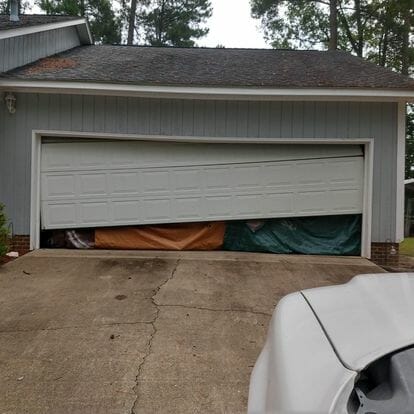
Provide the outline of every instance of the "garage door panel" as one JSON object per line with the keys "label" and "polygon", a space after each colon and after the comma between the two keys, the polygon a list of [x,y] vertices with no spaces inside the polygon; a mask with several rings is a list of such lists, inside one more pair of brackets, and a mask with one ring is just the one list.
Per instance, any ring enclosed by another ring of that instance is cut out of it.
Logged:
{"label": "garage door panel", "polygon": [[250,164],[246,166],[234,166],[232,169],[232,187],[239,189],[257,189],[262,188],[263,184],[263,178],[262,165],[258,164],[252,165]]}
{"label": "garage door panel", "polygon": [[263,185],[271,189],[277,189],[286,187],[290,187],[294,181],[292,163],[271,163],[263,166]]}
{"label": "garage door panel", "polygon": [[202,181],[203,171],[200,171],[200,169],[194,169],[190,168],[186,170],[184,169],[177,169],[173,170],[173,187],[175,191],[180,192],[198,192],[200,188]]}
{"label": "garage door panel", "polygon": [[99,225],[99,223],[106,223],[112,221],[111,218],[110,203],[107,201],[98,201],[94,202],[87,202],[79,203],[79,220],[82,226],[86,227],[91,226]]}
{"label": "garage door panel", "polygon": [[363,163],[360,163],[358,159],[349,158],[345,160],[338,160],[335,163],[331,162],[326,163],[327,167],[332,171],[330,178],[330,182],[335,184],[348,183],[359,183],[363,174]]}
{"label": "garage door panel", "polygon": [[231,190],[232,186],[231,181],[232,183],[231,169],[227,166],[222,166],[220,167],[205,167],[203,170],[203,178],[202,183],[199,187],[203,186],[206,191],[221,191],[225,190],[227,191]]}
{"label": "garage door panel", "polygon": [[[171,210],[170,205],[171,199],[143,199],[142,203],[143,205],[143,216],[140,217],[140,222],[145,223],[150,223],[165,222],[171,219]],[[133,222],[136,223],[136,220]]]}
{"label": "garage door panel", "polygon": [[108,192],[107,178],[106,174],[79,174],[77,178],[78,178],[80,187],[80,195],[85,197],[98,195],[101,196],[106,195]]}
{"label": "garage door panel", "polygon": [[109,175],[109,179],[110,191],[112,195],[117,195],[138,193],[138,190],[140,186],[139,173],[134,171],[132,172],[119,172],[115,171]]}
{"label": "garage door panel", "polygon": [[275,217],[288,216],[292,214],[294,203],[294,193],[272,193],[266,194],[264,198],[263,196],[264,209],[267,217]]}
{"label": "garage door panel", "polygon": [[208,219],[213,220],[230,219],[232,216],[232,207],[233,203],[232,200],[232,196],[227,195],[217,196],[205,196],[205,214]]}
{"label": "garage door panel", "polygon": [[317,214],[322,215],[327,211],[331,210],[330,209],[327,203],[328,201],[328,191],[303,191],[296,194],[294,202],[295,210],[298,215],[313,215]]}
{"label": "garage door panel", "polygon": [[166,142],[132,141],[110,141],[106,140],[98,142],[86,140],[74,140],[72,141],[50,142],[42,145],[42,171],[57,171],[84,169],[97,169],[139,168],[173,166],[212,165],[291,160],[298,159],[313,159],[362,156],[362,149],[356,145],[302,145],[299,153],[296,145],[272,144],[205,144]]}
{"label": "garage door panel", "polygon": [[76,175],[72,174],[67,175],[45,175],[43,178],[44,184],[41,188],[42,192],[42,199],[63,198],[76,196]]}
{"label": "garage door panel", "polygon": [[331,197],[331,201],[330,205],[332,210],[338,211],[342,211],[352,213],[359,213],[360,211],[356,209],[356,207],[363,196],[362,190],[357,190],[351,189],[349,190],[334,190],[330,193]]}
{"label": "garage door panel", "polygon": [[47,203],[43,202],[41,205],[41,219],[42,223],[48,223],[48,228],[74,228],[79,227],[79,223],[77,211],[77,203],[60,203],[62,204]]}
{"label": "garage door panel", "polygon": [[135,220],[137,216],[142,216],[142,209],[141,202],[137,200],[115,201],[112,202],[112,213],[114,222],[119,224],[123,223],[128,224]]}
{"label": "garage door panel", "polygon": [[243,218],[261,217],[265,214],[263,211],[263,206],[261,202],[257,202],[262,199],[262,194],[244,194],[240,195],[235,195],[234,200],[234,208],[233,212],[235,212],[238,217]]}
{"label": "garage door panel", "polygon": [[[70,156],[60,154],[55,146],[50,152],[47,148],[52,144],[44,145],[46,155],[42,155],[41,173],[42,221],[43,228],[67,228],[219,220],[362,213],[363,169],[363,156],[310,159],[303,159],[304,154],[318,154],[317,147],[302,150],[302,146],[285,146],[278,152],[273,145],[271,155],[282,159],[272,161],[220,164],[208,164],[213,154],[220,159],[231,158],[227,148],[221,154],[222,144],[208,147],[209,154],[202,163],[203,155],[195,144],[191,146],[192,152],[187,148],[185,164],[190,163],[190,153],[199,165],[177,165],[177,160],[161,166],[161,162],[165,163],[177,152],[175,147],[159,144],[148,149],[144,143],[133,143],[116,150],[116,143],[99,148],[104,143],[97,142],[86,145],[62,145],[61,149],[69,149]],[[233,160],[250,157],[249,148],[239,145]],[[264,149],[253,151],[253,158],[266,156]],[[322,146],[319,153],[333,155],[334,151]],[[142,159],[142,154],[149,155],[156,165],[148,165],[148,160]],[[126,149],[142,160],[143,164],[139,166]],[[352,147],[348,152],[341,148],[338,154],[357,153],[356,149]],[[83,150],[81,161],[72,154]],[[68,170],[69,159],[77,165]],[[170,154],[154,154],[162,149]],[[286,160],[286,154],[291,154],[295,159]],[[143,148],[142,153],[136,151],[139,145]],[[53,158],[50,154],[55,154],[60,161]]]}
{"label": "garage door panel", "polygon": [[176,198],[172,200],[173,217],[174,215],[178,221],[184,220],[188,221],[194,219],[195,221],[199,220],[203,220],[204,216],[203,211],[203,199],[200,197],[184,197],[180,198]]}

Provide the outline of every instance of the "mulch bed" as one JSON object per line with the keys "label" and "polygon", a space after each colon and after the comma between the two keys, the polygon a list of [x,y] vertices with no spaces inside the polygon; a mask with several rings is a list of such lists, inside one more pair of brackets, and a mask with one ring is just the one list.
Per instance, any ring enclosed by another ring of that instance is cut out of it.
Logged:
{"label": "mulch bed", "polygon": [[0,256],[0,266],[9,262],[15,259],[11,258],[10,258],[6,256],[2,256],[1,258]]}
{"label": "mulch bed", "polygon": [[[6,256],[0,256],[0,266],[17,259],[18,258],[13,258]],[[19,252],[19,257],[21,257],[26,254],[30,252],[28,251],[22,251],[24,252]]]}

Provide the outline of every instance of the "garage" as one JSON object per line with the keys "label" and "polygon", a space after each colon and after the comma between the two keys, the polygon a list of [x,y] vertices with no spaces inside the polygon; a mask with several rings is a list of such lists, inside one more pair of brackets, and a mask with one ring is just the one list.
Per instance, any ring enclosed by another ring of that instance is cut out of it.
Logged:
{"label": "garage", "polygon": [[[59,50],[39,50],[24,66],[12,57],[18,40],[26,36],[25,30],[6,30],[3,37],[7,71],[1,75],[0,88],[5,97],[0,115],[0,199],[10,223],[13,249],[23,252],[41,247],[41,232],[86,229],[120,229],[130,226],[182,226],[194,223],[225,222],[226,227],[240,221],[255,220],[265,221],[328,218],[360,215],[360,254],[379,263],[397,263],[399,243],[403,240],[403,193],[406,102],[412,100],[414,84],[411,79],[340,51],[281,50],[126,47],[93,45],[87,37],[87,23],[77,20],[64,22],[65,30]],[[30,29],[54,40],[61,26],[45,31],[37,16]]]}
{"label": "garage", "polygon": [[[239,143],[178,140],[121,139],[99,137],[83,138],[50,137],[42,137],[39,146],[39,213],[43,247],[85,247],[127,249],[207,250],[254,251],[258,252],[360,255],[363,238],[361,219],[364,211],[365,162],[363,145],[354,144],[262,143]],[[69,237],[71,241],[63,245],[55,242]],[[72,245],[72,241],[79,237],[79,244]]]}
{"label": "garage", "polygon": [[42,144],[41,159],[41,229],[79,228],[230,220],[262,219],[350,214],[362,214],[363,205],[364,160],[361,145],[271,145],[233,144],[100,140],[66,140],[49,139]]}

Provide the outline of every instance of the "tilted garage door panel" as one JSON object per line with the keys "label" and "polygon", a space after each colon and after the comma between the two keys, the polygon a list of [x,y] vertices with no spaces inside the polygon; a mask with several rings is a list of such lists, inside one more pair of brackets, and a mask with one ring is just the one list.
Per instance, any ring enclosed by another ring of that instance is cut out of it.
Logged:
{"label": "tilted garage door panel", "polygon": [[173,166],[186,166],[271,161],[281,161],[285,160],[353,156],[362,156],[361,146],[337,145],[302,145],[242,144],[209,144],[166,142],[132,141],[100,141],[82,140],[71,142],[67,141],[44,143],[42,151],[42,171],[70,171],[76,169],[87,170],[121,168],[139,168]]}
{"label": "tilted garage door panel", "polygon": [[[362,209],[362,192],[363,158],[358,147],[337,147],[340,154],[351,154],[351,156],[333,157],[335,148],[321,148],[322,153],[329,154],[327,158],[319,159],[314,157],[318,154],[316,147],[302,149],[298,146],[269,146],[267,153],[256,151],[257,146],[238,146],[235,152],[220,153],[221,144],[215,144],[209,154],[216,152],[226,163],[220,164],[208,154],[203,164],[201,147],[191,144],[192,152],[199,165],[177,165],[176,161],[168,165],[166,160],[176,149],[176,143],[157,148],[170,154],[153,154],[154,166],[147,160],[141,159],[142,167],[131,158],[126,162],[117,149],[123,144],[119,143],[108,152],[102,152],[101,143],[86,146],[82,143],[43,145],[42,168],[42,227],[47,228],[66,228],[216,220],[361,213]],[[153,145],[140,142],[127,145],[134,150]],[[189,151],[183,164],[189,164],[193,156]],[[240,151],[240,147],[245,149],[249,154]],[[303,159],[305,155],[314,159]],[[148,155],[151,151],[142,151]]]}

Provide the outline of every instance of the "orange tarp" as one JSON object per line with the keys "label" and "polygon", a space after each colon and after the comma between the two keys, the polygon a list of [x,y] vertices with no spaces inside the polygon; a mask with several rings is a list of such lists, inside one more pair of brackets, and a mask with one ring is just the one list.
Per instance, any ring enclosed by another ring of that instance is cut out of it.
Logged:
{"label": "orange tarp", "polygon": [[166,225],[132,227],[95,229],[95,248],[108,249],[125,249],[148,250],[212,250],[219,249],[223,244],[225,229],[225,222],[216,222],[212,223],[197,223]]}

